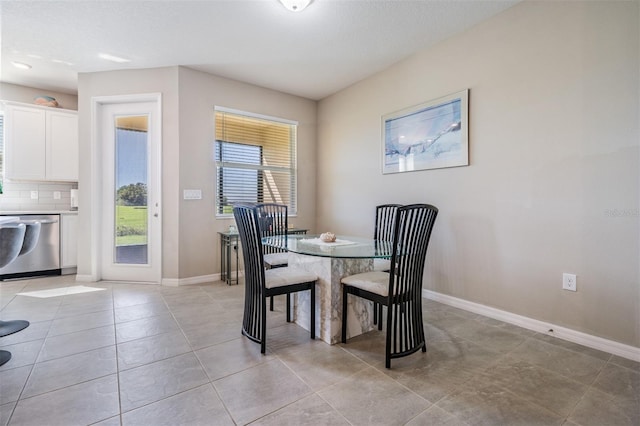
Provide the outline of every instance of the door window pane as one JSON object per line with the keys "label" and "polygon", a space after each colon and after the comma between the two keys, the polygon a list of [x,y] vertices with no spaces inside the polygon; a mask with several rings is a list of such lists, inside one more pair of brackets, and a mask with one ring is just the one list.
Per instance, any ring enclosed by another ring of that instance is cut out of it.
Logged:
{"label": "door window pane", "polygon": [[148,116],[126,116],[116,118],[115,169],[115,233],[114,262],[122,264],[148,264],[148,237],[149,215],[147,201],[148,169]]}

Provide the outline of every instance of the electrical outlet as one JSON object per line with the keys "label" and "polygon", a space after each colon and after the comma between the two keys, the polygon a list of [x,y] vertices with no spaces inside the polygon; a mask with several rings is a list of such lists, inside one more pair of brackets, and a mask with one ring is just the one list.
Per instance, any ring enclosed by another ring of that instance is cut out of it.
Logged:
{"label": "electrical outlet", "polygon": [[577,279],[575,274],[563,273],[563,289],[571,291],[577,291]]}
{"label": "electrical outlet", "polygon": [[53,198],[56,200],[60,200],[61,198],[61,192],[59,191],[54,191],[53,194]]}
{"label": "electrical outlet", "polygon": [[40,197],[39,196],[38,191],[31,191],[31,199],[36,200]]}

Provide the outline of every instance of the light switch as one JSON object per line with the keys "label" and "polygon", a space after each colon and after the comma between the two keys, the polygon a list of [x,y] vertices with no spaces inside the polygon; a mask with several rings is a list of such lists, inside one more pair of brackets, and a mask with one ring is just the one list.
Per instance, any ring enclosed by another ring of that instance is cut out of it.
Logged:
{"label": "light switch", "polygon": [[185,189],[183,192],[183,199],[186,200],[198,200],[202,199],[202,191],[199,189]]}
{"label": "light switch", "polygon": [[53,194],[53,198],[56,200],[60,200],[61,198],[61,192],[59,191],[54,191]]}
{"label": "light switch", "polygon": [[39,196],[38,191],[31,191],[31,199],[36,200],[40,197]]}

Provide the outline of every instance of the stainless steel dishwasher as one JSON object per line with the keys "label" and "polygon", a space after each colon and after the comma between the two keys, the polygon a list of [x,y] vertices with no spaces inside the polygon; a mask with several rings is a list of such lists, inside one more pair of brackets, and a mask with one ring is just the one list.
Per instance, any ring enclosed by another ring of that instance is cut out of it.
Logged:
{"label": "stainless steel dishwasher", "polygon": [[3,268],[0,268],[0,280],[45,275],[61,275],[60,254],[60,215],[14,214],[7,214],[10,216],[17,216],[20,220],[31,221],[35,220],[41,222],[41,229],[39,239],[35,248],[27,254],[20,256],[15,260]]}

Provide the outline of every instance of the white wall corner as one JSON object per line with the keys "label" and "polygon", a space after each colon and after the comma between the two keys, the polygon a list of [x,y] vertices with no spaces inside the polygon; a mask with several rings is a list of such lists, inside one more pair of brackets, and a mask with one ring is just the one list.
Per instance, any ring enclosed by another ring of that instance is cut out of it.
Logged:
{"label": "white wall corner", "polygon": [[640,362],[640,348],[624,344],[542,321],[537,320],[484,305],[429,290],[423,288],[422,293],[424,298],[445,304],[450,306],[498,320],[527,329],[575,343],[588,347],[610,353],[628,359]]}

